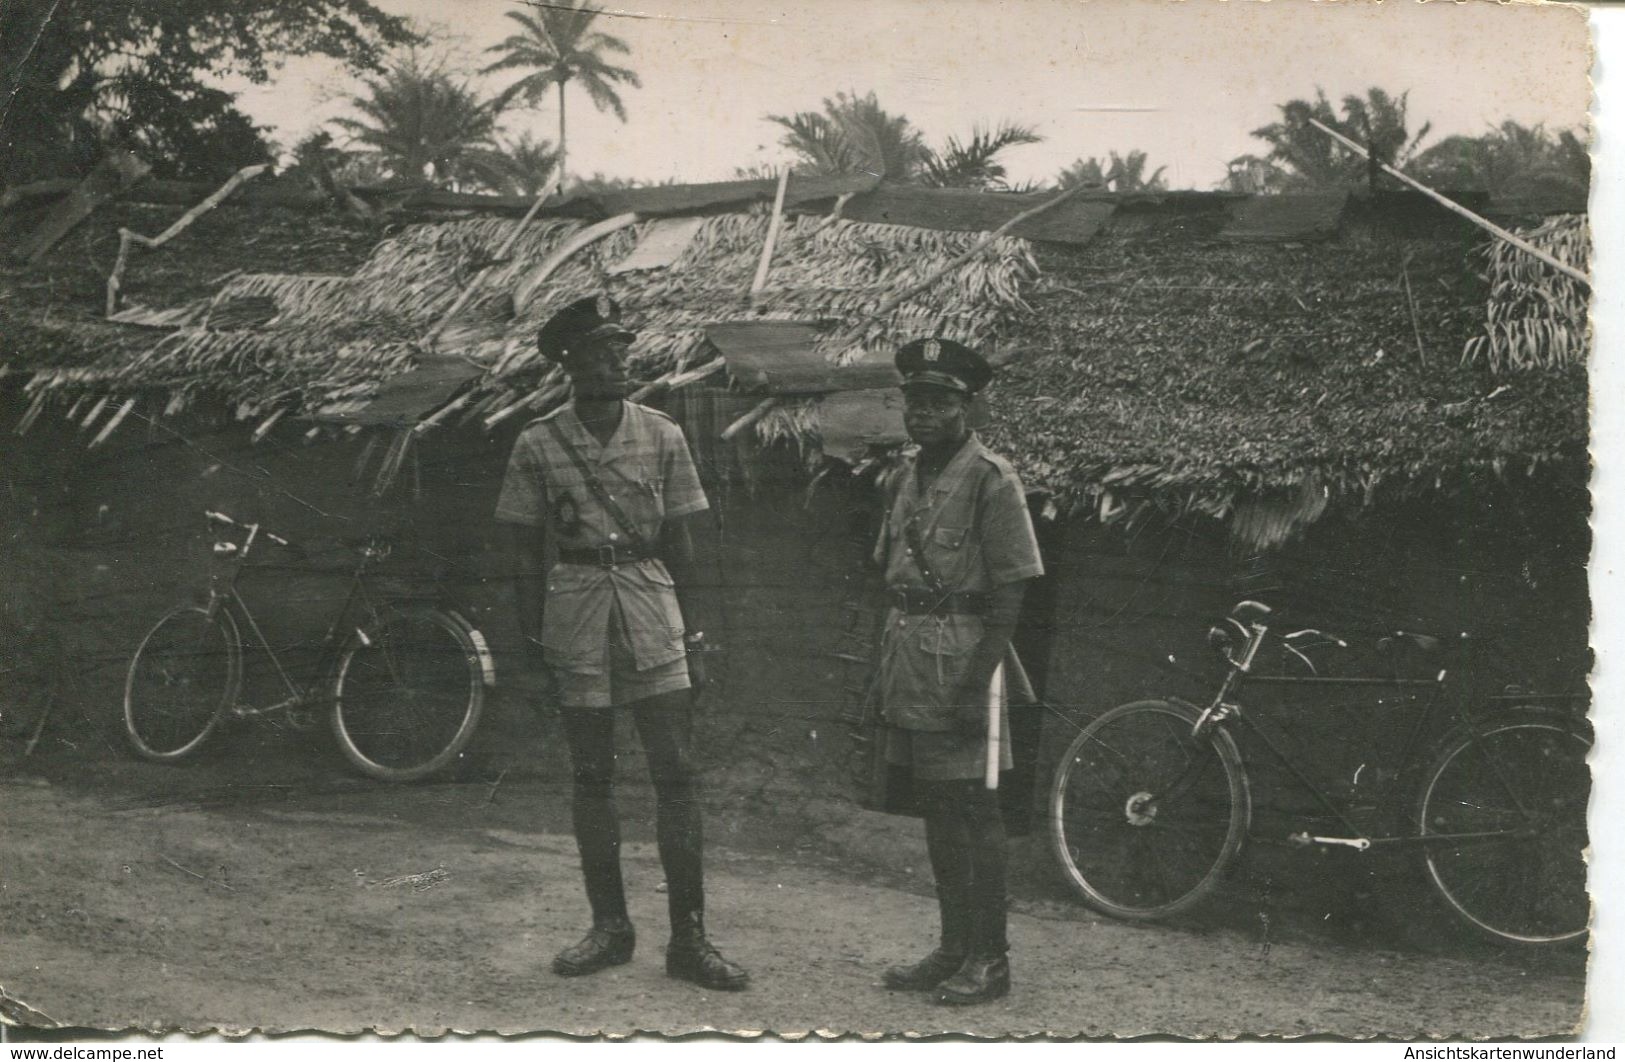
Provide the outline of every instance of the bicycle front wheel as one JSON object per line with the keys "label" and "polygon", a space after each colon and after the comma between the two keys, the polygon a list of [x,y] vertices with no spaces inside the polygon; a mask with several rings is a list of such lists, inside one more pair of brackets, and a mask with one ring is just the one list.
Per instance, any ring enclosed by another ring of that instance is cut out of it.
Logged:
{"label": "bicycle front wheel", "polygon": [[1186,910],[1212,891],[1236,857],[1250,821],[1250,794],[1240,757],[1229,734],[1216,730],[1200,741],[1191,737],[1197,714],[1188,708],[1165,701],[1141,701],[1114,708],[1087,725],[1072,742],[1057,769],[1051,788],[1049,825],[1052,850],[1070,887],[1092,908],[1118,918],[1147,921],[1169,917]]}
{"label": "bicycle front wheel", "polygon": [[215,728],[236,698],[241,678],[241,645],[234,622],[223,608],[213,614],[199,606],[181,606],[163,616],[140,643],[128,667],[124,695],[125,733],[133,750],[143,758],[158,762],[173,762],[195,751]]}
{"label": "bicycle front wheel", "polygon": [[357,769],[380,780],[401,782],[421,779],[449,765],[469,742],[479,721],[484,699],[483,670],[474,643],[458,620],[438,610],[417,609],[392,612],[347,649],[339,664],[334,689],[333,729],[342,752]]}
{"label": "bicycle front wheel", "polygon": [[1458,836],[1459,843],[1432,842],[1422,849],[1426,877],[1451,910],[1480,932],[1501,941],[1525,944],[1554,944],[1583,936],[1590,916],[1584,853],[1587,843],[1586,814],[1590,783],[1586,760],[1591,741],[1581,727],[1562,717],[1534,711],[1499,715],[1480,724],[1476,733],[1464,729],[1451,737],[1423,780],[1416,811],[1421,837]]}

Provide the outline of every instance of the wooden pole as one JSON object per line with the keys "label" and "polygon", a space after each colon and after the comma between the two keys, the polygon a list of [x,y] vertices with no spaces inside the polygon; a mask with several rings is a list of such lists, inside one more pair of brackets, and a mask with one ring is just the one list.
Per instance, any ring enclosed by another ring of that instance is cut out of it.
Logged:
{"label": "wooden pole", "polygon": [[82,221],[105,203],[117,197],[147,175],[151,165],[129,152],[113,151],[101,160],[88,176],[76,185],[68,195],[54,205],[36,230],[29,235],[13,253],[31,266],[38,265],[52,246]]}
{"label": "wooden pole", "polygon": [[1375,161],[1378,166],[1390,175],[1513,246],[1531,255],[1588,287],[1593,286],[1589,275],[1564,262],[1410,177],[1392,166],[1372,158],[1365,148],[1315,119],[1310,118],[1308,122],[1347,149],[1370,161]]}
{"label": "wooden pole", "polygon": [[122,278],[131,245],[139,244],[150,249],[158,248],[187,228],[200,216],[214,209],[244,183],[269,169],[268,163],[243,167],[213,193],[190,209],[156,237],[146,237],[123,228],[119,230],[120,241],[114,265],[106,283],[106,316],[111,317],[117,310]]}
{"label": "wooden pole", "polygon": [[1011,218],[994,230],[987,233],[973,246],[919,281],[888,299],[860,325],[848,331],[846,338],[854,338],[870,325],[884,317],[902,304],[933,285],[944,276],[965,264],[1019,224],[1054,208],[1084,190],[1083,186],[1075,186],[1036,206]]}
{"label": "wooden pole", "polygon": [[[562,173],[557,171],[497,251],[494,257],[497,261],[507,258],[519,236],[540,210],[544,201],[559,189]],[[433,350],[433,341],[470,299],[479,281],[495,262],[495,260],[479,269],[464,287],[452,305],[425,337],[425,346]]]}
{"label": "wooden pole", "polygon": [[661,390],[679,388],[705,378],[726,367],[722,358],[716,358],[696,368],[685,370],[672,370],[661,377],[640,387],[629,396],[629,401],[638,402]]}
{"label": "wooden pole", "polygon": [[749,291],[750,299],[755,302],[766,283],[776,242],[780,230],[783,209],[790,172],[787,165],[781,171],[777,185],[772,214],[754,278]]}
{"label": "wooden pole", "polygon": [[721,434],[721,439],[725,441],[731,440],[741,432],[753,425],[772,410],[777,401],[777,398],[770,397],[763,400],[745,414],[730,424]]}
{"label": "wooden pole", "polygon": [[539,288],[551,274],[584,247],[615,232],[634,224],[639,220],[639,214],[628,212],[595,223],[577,232],[557,247],[555,251],[537,267],[519,281],[514,290],[513,298],[515,314],[522,313]]}
{"label": "wooden pole", "polygon": [[[885,317],[900,305],[933,285],[946,275],[962,266],[1021,223],[1055,208],[1085,189],[1081,184],[1069,189],[1011,218],[992,231],[984,234],[972,247],[938,268],[916,283],[888,298],[877,310],[858,325],[844,333],[834,344],[837,348],[860,336],[869,325]],[[769,397],[728,426],[720,436],[728,441],[761,419],[772,407],[777,400]]]}

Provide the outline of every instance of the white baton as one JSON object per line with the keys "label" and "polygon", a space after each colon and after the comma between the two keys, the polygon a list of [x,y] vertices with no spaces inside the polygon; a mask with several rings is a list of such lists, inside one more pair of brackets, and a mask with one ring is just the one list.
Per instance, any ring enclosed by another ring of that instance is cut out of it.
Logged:
{"label": "white baton", "polygon": [[1002,696],[1003,662],[993,672],[987,693],[987,733],[984,778],[985,789],[998,790],[1001,753],[1000,711]]}

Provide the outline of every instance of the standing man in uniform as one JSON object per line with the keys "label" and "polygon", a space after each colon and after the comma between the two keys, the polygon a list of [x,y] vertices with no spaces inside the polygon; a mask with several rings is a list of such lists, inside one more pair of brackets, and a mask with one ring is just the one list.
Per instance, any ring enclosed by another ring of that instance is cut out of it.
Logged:
{"label": "standing man in uniform", "polygon": [[685,519],[709,507],[680,428],[662,413],[627,401],[626,352],[635,334],[622,327],[614,303],[603,295],[574,301],[551,318],[536,334],[539,353],[562,366],[572,385],[572,401],[523,429],[510,456],[495,516],[510,527],[520,631],[527,645],[539,650],[545,674],[556,696],[572,762],[574,827],[593,924],[583,940],[559,953],[552,966],[559,976],[581,976],[631,961],[635,940],[622,882],[618,820],[613,798],[616,717],[629,713],[639,733],[657,797],[657,843],[668,886],[671,937],[666,953],[667,975],[718,990],[739,990],[748,984],[747,971],[721,956],[706,938],[703,919],[702,828],[695,775],[690,756],[693,686],[703,684],[703,637],[695,622],[692,540]]}
{"label": "standing man in uniform", "polygon": [[986,786],[990,714],[998,721],[1000,768],[1011,766],[1006,708],[1009,699],[1032,700],[1010,646],[1027,582],[1044,572],[1022,485],[1009,462],[988,450],[967,426],[968,403],[992,378],[992,368],[974,350],[947,339],[910,341],[895,357],[902,378],[905,428],[918,449],[904,457],[887,485],[888,505],[876,552],[891,598],[881,650],[880,679],[888,763],[907,766],[922,815],[941,913],[940,943],[919,963],[887,969],[883,981],[893,989],[930,991],[941,1004],[975,1004],[1000,998],[1009,992],[1006,928],[1006,840],[997,791]]}

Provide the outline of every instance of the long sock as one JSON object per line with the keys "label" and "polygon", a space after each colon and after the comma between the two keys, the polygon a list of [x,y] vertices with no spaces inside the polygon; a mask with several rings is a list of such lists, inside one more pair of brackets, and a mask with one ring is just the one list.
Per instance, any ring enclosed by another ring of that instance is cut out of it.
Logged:
{"label": "long sock", "polygon": [[944,951],[963,955],[968,949],[967,893],[971,872],[969,857],[969,838],[961,817],[955,814],[950,802],[952,793],[943,791],[942,783],[919,783],[924,813],[927,850],[935,881],[941,921],[940,943]]}
{"label": "long sock", "polygon": [[978,781],[959,782],[961,796],[957,804],[963,809],[971,874],[969,889],[975,920],[974,949],[982,958],[1004,955],[1008,949],[1007,933],[1007,841],[997,792],[988,790]]}
{"label": "long sock", "polygon": [[609,709],[565,709],[561,714],[572,763],[573,781],[572,821],[583,872],[586,893],[595,922],[628,918],[620,860],[620,835],[613,793],[614,777],[614,716]]}
{"label": "long sock", "polygon": [[668,905],[673,935],[688,927],[701,925],[704,906],[703,865],[703,829],[698,787],[689,752],[692,711],[685,691],[637,702],[634,718],[643,744],[657,798],[656,817],[657,846],[668,885]]}

